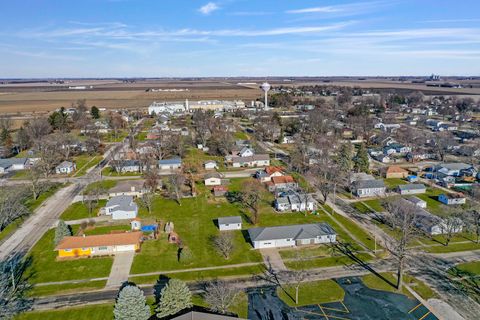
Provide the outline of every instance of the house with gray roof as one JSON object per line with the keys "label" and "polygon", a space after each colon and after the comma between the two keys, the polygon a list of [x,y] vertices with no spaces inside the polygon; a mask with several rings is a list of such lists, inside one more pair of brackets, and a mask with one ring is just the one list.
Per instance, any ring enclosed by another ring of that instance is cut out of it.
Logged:
{"label": "house with gray roof", "polygon": [[418,183],[416,184],[402,184],[398,186],[398,191],[401,195],[420,194],[425,193],[426,191],[426,186],[422,184]]}
{"label": "house with gray roof", "polygon": [[138,206],[134,201],[132,196],[125,195],[117,196],[111,198],[107,203],[105,207],[105,215],[111,215],[113,220],[130,219],[136,218],[138,214]]}
{"label": "house with gray roof", "polygon": [[427,206],[427,202],[415,196],[409,196],[411,197],[406,197],[405,199],[415,205],[421,208],[426,208]]}
{"label": "house with gray roof", "polygon": [[474,168],[471,164],[461,163],[444,163],[442,164],[441,164],[436,167],[436,171],[444,174],[448,176],[460,176],[465,173],[468,173],[476,170]]}
{"label": "house with gray roof", "polygon": [[256,167],[269,166],[270,164],[270,156],[267,154],[256,154],[256,155],[244,157],[232,157],[231,162],[233,167],[239,168],[240,167]]}
{"label": "house with gray roof", "polygon": [[73,173],[76,169],[76,164],[70,161],[63,161],[63,162],[56,166],[55,170],[56,172],[56,174],[68,174]]}
{"label": "house with gray roof", "polygon": [[333,243],[336,242],[336,232],[331,226],[325,223],[318,223],[316,224],[306,224],[282,226],[266,227],[252,228],[248,230],[249,237],[252,244],[255,249],[286,247],[292,247],[304,245]]}
{"label": "house with gray roof", "polygon": [[290,192],[283,195],[277,198],[274,203],[276,210],[281,212],[288,211],[296,212],[301,211],[312,211],[315,209],[316,203],[312,196],[308,194],[304,193]]}
{"label": "house with gray roof", "polygon": [[241,230],[242,226],[242,220],[240,216],[232,216],[228,217],[221,217],[217,219],[218,225],[220,231],[237,230]]}
{"label": "house with gray roof", "polygon": [[158,165],[160,170],[176,170],[180,169],[182,165],[182,161],[181,158],[177,157],[174,158],[158,160]]}
{"label": "house with gray roof", "polygon": [[366,197],[376,197],[385,195],[386,188],[383,179],[373,179],[371,180],[361,180],[355,181],[352,185],[352,191],[354,195],[361,198]]}
{"label": "house with gray roof", "polygon": [[28,158],[3,158],[1,159],[0,160],[0,173],[6,173],[4,172],[23,170],[27,168],[28,164]]}

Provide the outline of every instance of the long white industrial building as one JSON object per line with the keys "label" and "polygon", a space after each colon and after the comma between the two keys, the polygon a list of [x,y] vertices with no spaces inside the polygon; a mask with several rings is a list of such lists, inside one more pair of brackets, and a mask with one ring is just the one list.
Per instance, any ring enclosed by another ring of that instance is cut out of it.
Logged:
{"label": "long white industrial building", "polygon": [[229,101],[217,100],[205,100],[190,102],[186,98],[185,102],[153,102],[148,108],[149,114],[170,113],[170,114],[179,113],[190,112],[197,109],[219,111],[225,111],[227,112],[239,109],[245,108],[245,103],[240,100]]}

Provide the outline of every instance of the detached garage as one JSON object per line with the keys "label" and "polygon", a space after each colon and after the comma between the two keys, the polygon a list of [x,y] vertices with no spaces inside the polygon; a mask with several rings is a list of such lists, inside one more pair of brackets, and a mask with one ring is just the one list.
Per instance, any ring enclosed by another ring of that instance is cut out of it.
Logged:
{"label": "detached garage", "polygon": [[249,236],[253,246],[255,249],[272,248],[319,244],[330,243],[336,242],[336,233],[331,226],[325,223],[319,223],[317,224],[309,224],[285,226],[281,226],[260,228],[253,228],[248,230]]}

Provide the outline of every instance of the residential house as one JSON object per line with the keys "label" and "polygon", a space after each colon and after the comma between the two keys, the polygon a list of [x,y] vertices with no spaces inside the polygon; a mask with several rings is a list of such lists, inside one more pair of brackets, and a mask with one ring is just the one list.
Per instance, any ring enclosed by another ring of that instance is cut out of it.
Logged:
{"label": "residential house", "polygon": [[427,202],[415,196],[411,196],[411,197],[404,198],[408,201],[421,208],[426,208],[427,206]]}
{"label": "residential house", "polygon": [[290,144],[295,143],[295,140],[293,136],[292,136],[287,135],[283,136],[281,143],[284,144]]}
{"label": "residential house", "polygon": [[137,160],[116,160],[116,163],[113,165],[116,171],[122,173],[129,173],[140,172],[140,162]]}
{"label": "residential house", "polygon": [[374,179],[372,180],[361,180],[355,181],[352,185],[352,193],[358,197],[376,197],[385,195],[386,189],[383,179]]}
{"label": "residential house", "polygon": [[391,161],[390,157],[386,155],[382,154],[380,155],[372,157],[377,161],[381,162],[382,163],[390,163]]}
{"label": "residential house", "polygon": [[68,174],[73,173],[76,169],[76,164],[72,162],[68,161],[63,161],[63,162],[56,166],[55,170],[56,172],[56,174]]}
{"label": "residential house", "polygon": [[270,164],[270,156],[267,154],[258,154],[253,156],[245,157],[233,157],[232,160],[232,166],[237,168],[242,167],[254,167],[269,166]]}
{"label": "residential house", "polygon": [[385,173],[385,177],[388,178],[406,178],[409,174],[407,170],[402,168],[398,166],[390,166],[386,169]]}
{"label": "residential house", "polygon": [[375,128],[380,129],[385,132],[394,132],[400,128],[402,126],[399,124],[389,124],[379,123],[375,125]]}
{"label": "residential house", "polygon": [[426,188],[425,185],[421,184],[402,184],[398,186],[398,191],[401,195],[420,194],[424,193],[426,192]]}
{"label": "residential house", "polygon": [[274,203],[276,210],[280,212],[289,211],[295,212],[304,211],[314,211],[316,203],[312,196],[305,193],[290,193],[283,196],[277,197]]}
{"label": "residential house", "polygon": [[248,147],[244,147],[238,152],[238,156],[241,157],[250,157],[254,156],[255,152],[250,148]]}
{"label": "residential house", "polygon": [[454,205],[465,204],[466,202],[466,197],[460,194],[440,194],[438,197],[438,201],[446,205]]}
{"label": "residential house", "polygon": [[219,173],[215,172],[213,173],[209,173],[204,176],[204,182],[205,186],[217,186],[224,185],[228,184],[229,180],[228,179],[224,179],[222,175]]}
{"label": "residential house", "polygon": [[205,161],[203,165],[206,170],[213,170],[218,169],[218,166],[216,161],[212,160]]}
{"label": "residential house", "polygon": [[218,225],[220,231],[237,230],[241,230],[242,228],[242,220],[240,216],[233,216],[229,217],[221,217],[217,219]]}
{"label": "residential house", "polygon": [[124,196],[141,197],[146,191],[144,186],[145,180],[126,180],[124,181],[118,181],[117,184],[108,191],[110,197]]}
{"label": "residential house", "polygon": [[468,175],[472,175],[472,173],[476,171],[472,165],[464,163],[445,163],[441,164],[436,167],[436,171],[444,174],[450,176],[454,176],[456,177],[461,176],[465,174]]}
{"label": "residential house", "polygon": [[267,185],[270,192],[276,192],[288,190],[294,190],[298,188],[298,184],[292,176],[288,175],[284,176],[274,176],[272,177],[270,182],[267,182]]}
{"label": "residential house", "polygon": [[55,249],[58,253],[58,258],[71,258],[80,257],[99,256],[112,255],[118,252],[138,251],[140,248],[143,236],[143,232],[137,231],[135,232],[115,233],[99,235],[81,236],[70,236],[64,237],[56,247]]}
{"label": "residential house", "polygon": [[113,220],[130,219],[137,217],[138,211],[138,206],[134,201],[132,196],[124,195],[120,196],[116,196],[111,198],[107,203],[105,207],[105,215],[111,215]]}
{"label": "residential house", "polygon": [[267,166],[265,169],[259,170],[255,173],[255,178],[259,179],[262,183],[271,181],[272,177],[284,176],[283,170],[282,168],[273,166]]}
{"label": "residential house", "polygon": [[29,159],[27,158],[4,158],[0,159],[0,173],[6,173],[4,172],[23,170],[27,169],[29,164]]}
{"label": "residential house", "polygon": [[308,224],[254,228],[249,229],[248,233],[252,244],[255,249],[285,247],[292,247],[304,245],[333,243],[336,242],[336,233],[332,227],[325,223],[318,223],[316,224]]}
{"label": "residential house", "polygon": [[160,170],[176,170],[180,169],[182,165],[182,161],[181,158],[177,157],[174,158],[158,160],[158,165]]}

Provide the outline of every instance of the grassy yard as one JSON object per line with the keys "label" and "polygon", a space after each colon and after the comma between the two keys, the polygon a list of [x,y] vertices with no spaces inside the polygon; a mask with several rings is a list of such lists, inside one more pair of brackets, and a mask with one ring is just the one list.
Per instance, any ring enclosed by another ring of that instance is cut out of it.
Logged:
{"label": "grassy yard", "polygon": [[407,181],[403,179],[399,178],[386,178],[388,179],[384,179],[385,187],[386,185],[387,189],[394,189],[398,187],[399,185],[403,184],[407,184]]}
{"label": "grassy yard", "polygon": [[[307,259],[300,261],[285,261],[285,265],[290,269],[295,270],[309,269],[330,267],[335,266],[347,266],[356,264],[356,262],[350,258],[342,254],[337,255],[324,257],[322,258]],[[359,259],[365,262],[371,261],[373,259],[371,255],[364,253],[359,253],[354,255]]]}
{"label": "grassy yard", "polygon": [[363,201],[364,205],[365,204],[369,207],[377,212],[381,212],[385,211],[385,209],[382,204],[382,201],[379,199],[374,199],[370,200]]}
{"label": "grassy yard", "polygon": [[24,313],[14,318],[16,320],[56,320],[60,319],[77,320],[106,320],[113,319],[113,304],[102,304],[98,305],[84,306],[78,307],[74,307],[57,310],[41,311],[37,311]]}
{"label": "grassy yard", "polygon": [[[248,277],[261,274],[265,271],[263,264],[259,263],[258,265],[251,266],[237,267],[233,267],[225,266],[225,268],[219,269],[208,270],[191,272],[169,272],[161,275],[171,278],[179,279],[185,281],[190,281],[209,280],[219,278],[238,277]],[[154,275],[150,276],[138,276],[130,277],[129,280],[137,284],[154,284],[159,279],[160,275]]]}
{"label": "grassy yard", "polygon": [[115,142],[120,142],[124,140],[128,135],[128,132],[123,130],[117,133],[117,136],[115,136],[113,132],[110,132],[101,136],[101,140],[104,142],[110,143]]}
{"label": "grassy yard", "polygon": [[[362,280],[366,286],[372,289],[385,291],[399,293],[397,289],[393,285],[397,283],[396,275],[389,273],[381,273],[381,275],[384,279],[381,278],[374,274],[370,274],[362,277]],[[437,296],[435,292],[423,282],[413,277],[408,275],[404,275],[404,283],[407,284],[423,298],[427,300],[433,298]],[[405,288],[402,288],[401,293],[413,299],[413,295]],[[387,281],[383,280],[386,279]]]}
{"label": "grassy yard", "polygon": [[[240,291],[233,302],[228,311],[237,314],[239,318],[247,319],[248,315],[248,296],[244,291]],[[208,304],[206,302],[203,296],[198,294],[192,296],[192,303],[197,306],[208,308]]]}
{"label": "grassy yard", "polygon": [[324,280],[318,281],[302,283],[299,288],[299,293],[298,306],[295,302],[295,295],[296,291],[294,285],[287,285],[283,288],[279,287],[277,289],[277,295],[288,305],[292,307],[304,306],[316,304],[322,304],[332,302],[343,301],[345,292],[343,290],[334,280]]}
{"label": "grassy yard", "polygon": [[[373,236],[369,233],[363,229],[352,220],[337,213],[334,213],[334,218],[340,223],[353,235],[365,245],[368,249],[373,250],[375,249],[375,241]],[[382,248],[377,244],[377,250]]]}
{"label": "grassy yard", "polygon": [[446,206],[441,203],[437,200],[439,194],[446,193],[440,189],[428,187],[426,192],[425,194],[421,194],[415,195],[419,198],[427,202],[427,206],[426,210],[433,214],[443,217],[447,215],[445,210]]}
{"label": "grassy yard", "polygon": [[117,182],[118,181],[112,180],[103,180],[95,182],[94,182],[90,184],[85,188],[84,192],[88,192],[96,188],[101,188],[107,190],[108,190],[116,186]]}
{"label": "grassy yard", "polygon": [[249,135],[242,131],[236,131],[234,135],[235,139],[242,140],[249,140]]}
{"label": "grassy yard", "polygon": [[476,262],[472,262],[460,264],[454,267],[457,269],[463,272],[464,272],[480,276],[480,261],[474,261]]}
{"label": "grassy yard", "polygon": [[37,208],[46,200],[60,189],[63,185],[59,183],[53,183],[48,190],[45,191],[38,196],[36,200],[31,199],[31,198],[26,201],[25,204],[29,210],[33,212],[36,208]]}
{"label": "grassy yard", "polygon": [[78,157],[82,157],[82,161],[75,160],[77,164],[77,170],[74,174],[75,177],[77,177],[85,175],[89,169],[95,166],[102,161],[103,157],[99,155],[95,156],[94,156],[83,155]]}
{"label": "grassy yard", "polygon": [[139,141],[143,142],[144,141],[147,139],[148,132],[144,131],[139,132],[136,136],[136,140]]}
{"label": "grassy yard", "polygon": [[141,173],[137,172],[126,172],[124,173],[118,172],[111,167],[106,167],[102,169],[102,176],[129,176],[136,177],[141,176]]}
{"label": "grassy yard", "polygon": [[53,239],[55,230],[52,229],[47,232],[37,243],[33,248],[30,255],[33,260],[30,269],[32,275],[31,282],[36,283],[50,282],[81,279],[85,279],[101,277],[105,277],[109,275],[113,260],[111,257],[87,258],[57,261],[57,253],[54,249]]}
{"label": "grassy yard", "polygon": [[219,170],[225,170],[224,158],[220,156],[212,156],[207,154],[203,151],[195,148],[189,148],[186,153],[182,160],[185,166],[190,166],[195,167],[203,171],[203,163],[209,160],[213,160],[217,162]]}
{"label": "grassy yard", "polygon": [[108,200],[99,200],[98,204],[92,212],[90,215],[85,204],[81,202],[76,202],[71,204],[62,214],[60,218],[66,221],[70,220],[74,220],[86,218],[96,217],[98,212],[100,208],[104,207],[107,201]]}
{"label": "grassy yard", "polygon": [[97,281],[92,281],[79,283],[65,284],[48,285],[42,286],[34,286],[29,293],[30,296],[35,297],[64,294],[77,293],[86,291],[90,291],[104,288],[106,284],[106,280],[99,280]]}

